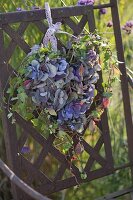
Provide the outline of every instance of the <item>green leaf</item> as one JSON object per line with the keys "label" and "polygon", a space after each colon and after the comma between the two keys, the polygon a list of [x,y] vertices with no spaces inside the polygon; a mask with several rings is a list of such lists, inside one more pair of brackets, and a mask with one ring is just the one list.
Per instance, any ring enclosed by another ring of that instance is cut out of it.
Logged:
{"label": "green leaf", "polygon": [[104,92],[103,94],[103,98],[104,97],[110,98],[112,96],[112,92]]}
{"label": "green leaf", "polygon": [[38,126],[39,122],[39,120],[37,119],[32,119],[31,122],[32,122],[34,126]]}
{"label": "green leaf", "polygon": [[25,91],[23,87],[21,86],[17,89],[18,93],[23,93]]}
{"label": "green leaf", "polygon": [[22,100],[21,101],[21,102],[25,102],[27,98],[27,96],[25,92],[20,93],[18,95],[18,99]]}
{"label": "green leaf", "polygon": [[53,116],[57,116],[57,114],[55,110],[54,109],[50,109],[50,107],[48,110],[49,114]]}
{"label": "green leaf", "polygon": [[8,88],[7,92],[5,92],[11,95],[9,96],[13,96],[14,92],[14,88],[10,88],[12,87]]}
{"label": "green leaf", "polygon": [[12,124],[15,124],[16,123],[16,119],[12,118]]}
{"label": "green leaf", "polygon": [[34,116],[32,113],[31,113],[26,113],[26,119],[29,120],[35,117]]}
{"label": "green leaf", "polygon": [[9,112],[7,116],[9,120],[13,115],[13,113],[11,112]]}
{"label": "green leaf", "polygon": [[91,116],[95,118],[100,118],[100,111],[99,113],[96,109],[95,111],[92,111]]}
{"label": "green leaf", "polygon": [[65,153],[71,148],[72,144],[70,143],[65,143],[63,146],[63,152]]}
{"label": "green leaf", "polygon": [[86,179],[87,178],[87,174],[84,172],[83,172],[80,174],[81,178],[82,179]]}

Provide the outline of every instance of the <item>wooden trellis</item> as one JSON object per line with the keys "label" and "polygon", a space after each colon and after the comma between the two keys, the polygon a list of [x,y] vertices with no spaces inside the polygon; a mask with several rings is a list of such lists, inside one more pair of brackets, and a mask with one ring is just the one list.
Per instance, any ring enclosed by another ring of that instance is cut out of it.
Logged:
{"label": "wooden trellis", "polygon": [[[85,180],[81,179],[79,169],[73,164],[71,164],[71,168],[75,176],[72,175],[67,178],[62,178],[66,170],[70,170],[70,165],[64,154],[61,153],[53,144],[56,139],[54,135],[50,135],[47,139],[44,136],[37,132],[33,126],[16,113],[15,116],[16,124],[12,124],[11,121],[7,117],[8,111],[7,113],[6,105],[3,104],[3,121],[4,133],[7,155],[10,167],[13,171],[27,183],[33,187],[42,194],[47,195],[61,190],[70,187],[77,185],[77,182],[80,183],[93,180],[113,173],[115,172],[111,147],[107,114],[106,109],[102,117],[101,122],[99,122],[98,127],[100,130],[100,137],[93,148],[87,141],[83,140],[84,149],[89,156],[84,169],[87,175],[87,179]],[[58,8],[52,9],[52,17],[54,22],[60,21],[70,27],[74,34],[76,35],[80,34],[87,23],[91,32],[95,31],[95,26],[94,9],[104,8],[108,7],[111,8],[113,25],[118,58],[121,62],[119,66],[121,73],[121,85],[123,97],[124,110],[126,125],[128,142],[130,163],[131,170],[133,175],[133,133],[132,135],[133,128],[129,95],[128,82],[124,60],[124,56],[121,35],[119,18],[117,4],[117,0],[110,0],[110,3],[98,6],[81,6]],[[1,95],[7,85],[8,79],[13,70],[12,66],[9,62],[12,58],[13,53],[17,45],[27,54],[30,50],[31,47],[27,44],[23,37],[24,33],[30,23],[34,24],[44,35],[47,29],[47,28],[43,21],[45,18],[45,14],[44,10],[37,10],[33,11],[26,11],[10,13],[0,14],[0,83]],[[37,158],[33,164],[21,154],[21,150],[25,143],[29,137],[41,146],[41,150]],[[53,179],[50,179],[45,173],[41,171],[41,167],[45,159],[48,154],[49,154],[57,160],[59,166],[57,171],[54,175]],[[28,200],[30,198],[21,192],[16,186],[12,185],[14,199],[19,200],[23,199]],[[7,33],[11,40],[7,48],[5,48],[4,34]],[[16,123],[21,127],[21,136],[17,138]],[[72,18],[74,16],[82,16],[80,22],[76,23]],[[96,161],[100,166],[100,168],[93,170],[92,166]],[[11,25],[15,23],[20,23],[18,29],[14,30]],[[102,146],[104,146],[105,152],[105,157],[99,153]],[[101,88],[102,90],[101,83],[102,79],[100,79],[97,89],[100,93]],[[76,137],[72,137],[74,144],[78,143]],[[59,47],[61,44],[59,41]]]}

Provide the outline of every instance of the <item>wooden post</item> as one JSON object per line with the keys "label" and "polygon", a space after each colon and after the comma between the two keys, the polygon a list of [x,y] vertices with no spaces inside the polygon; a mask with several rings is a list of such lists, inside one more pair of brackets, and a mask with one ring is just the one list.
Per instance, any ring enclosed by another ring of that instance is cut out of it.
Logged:
{"label": "wooden post", "polygon": [[[4,53],[5,51],[4,46],[4,42],[3,31],[4,30],[0,29],[0,101],[2,109],[2,116],[3,128],[5,144],[6,148],[7,162],[10,168],[19,176],[19,169],[18,164],[19,164],[18,160],[17,147],[16,128],[14,124],[13,126],[7,116],[8,114],[8,113],[3,102],[3,95],[6,83],[7,83],[8,75],[7,66],[4,60]],[[13,184],[11,182],[13,196],[15,200],[19,200],[20,194],[20,192],[18,192],[18,188]],[[18,195],[19,193],[19,197]]]}
{"label": "wooden post", "polygon": [[124,56],[124,52],[123,48],[121,30],[119,16],[118,9],[117,0],[110,0],[110,2],[112,5],[111,9],[113,25],[114,29],[115,40],[116,44],[116,48],[118,60],[120,61],[119,66],[121,73],[122,74],[120,78],[121,80],[121,86],[123,98],[124,111],[125,117],[126,126],[127,134],[128,148],[129,152],[129,156],[130,162],[132,166],[131,167],[132,181],[133,179],[133,126],[131,110],[130,99],[128,85],[128,80],[126,72],[126,66]]}

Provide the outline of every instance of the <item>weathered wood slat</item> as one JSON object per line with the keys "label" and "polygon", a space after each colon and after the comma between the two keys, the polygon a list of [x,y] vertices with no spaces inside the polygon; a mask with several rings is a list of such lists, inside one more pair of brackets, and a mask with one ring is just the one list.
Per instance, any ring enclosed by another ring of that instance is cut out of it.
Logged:
{"label": "weathered wood slat", "polygon": [[94,14],[94,10],[90,10],[87,14],[88,25],[89,27],[89,31],[93,33],[94,32],[96,28]]}
{"label": "weathered wood slat", "polygon": [[107,195],[96,199],[97,200],[106,200],[104,199],[108,200],[111,200],[113,198],[117,199],[115,198],[120,197],[130,193],[133,192],[133,188],[131,187],[132,188],[128,188],[112,193]]}
{"label": "weathered wood slat", "polygon": [[[6,152],[8,164],[12,170],[16,173],[16,175],[20,177],[21,172],[20,171],[20,164],[18,160],[17,147],[16,126],[11,124],[11,120],[9,120],[7,116],[8,114],[8,110],[3,108],[6,106],[4,102],[3,101],[3,92],[5,88],[5,77],[7,76],[5,73],[5,67],[7,66],[4,62],[5,55],[4,40],[3,30],[1,28],[0,31],[0,71],[1,69],[0,76],[0,97],[1,107],[3,111],[2,114],[2,121],[4,128],[4,137],[6,149]],[[19,189],[12,183],[11,183],[14,196],[14,199],[17,200],[19,192],[21,193]]]}
{"label": "weathered wood slat", "polygon": [[[25,21],[38,21],[42,20],[46,18],[45,14],[45,10],[41,9],[39,10],[30,11],[16,12],[4,13],[0,14],[0,24],[4,24],[20,22]],[[52,17],[55,18],[63,18],[71,16],[75,16],[86,15],[88,12],[88,10],[93,9],[93,7],[91,6],[69,6],[71,7],[52,8]],[[97,9],[111,7],[113,6],[113,3],[108,3],[110,4],[105,4],[94,6],[94,10],[95,9]]]}
{"label": "weathered wood slat", "polygon": [[55,182],[59,180],[61,180],[61,178],[62,178],[64,174],[66,169],[66,165],[64,164],[62,164],[59,169],[54,179]]}
{"label": "weathered wood slat", "polygon": [[37,168],[39,168],[47,155],[48,155],[49,150],[53,144],[54,140],[55,140],[55,136],[54,135],[50,135],[48,139],[47,138],[47,143],[46,147],[43,148],[37,160],[35,161],[34,166]]}
{"label": "weathered wood slat", "polygon": [[97,153],[95,149],[90,146],[85,140],[82,141],[85,151],[89,153],[89,155],[93,157],[100,165],[104,167],[106,164],[107,163],[105,159]]}
{"label": "weathered wood slat", "polygon": [[[128,82],[126,70],[124,55],[124,51],[122,43],[121,29],[120,24],[118,9],[117,5],[117,1],[111,0],[109,1],[114,5],[111,9],[113,25],[115,38],[116,47],[118,60],[122,62],[119,63],[119,68],[121,72],[122,75],[120,76],[121,82],[121,86],[123,99],[124,111],[126,125],[127,135],[128,146],[129,154],[129,158],[131,163],[133,163],[133,122],[131,110],[130,98],[128,86]],[[133,180],[133,167],[131,167],[132,177]]]}
{"label": "weathered wood slat", "polygon": [[[45,136],[43,136],[36,131],[35,128],[33,128],[32,124],[24,120],[21,116],[16,113],[15,116],[16,121],[22,128],[26,128],[26,129],[35,140],[44,147],[48,146],[47,145],[47,140],[43,137]],[[55,148],[56,147],[51,146],[50,151],[48,151],[60,161],[58,162],[66,163],[66,160],[65,155],[61,154],[60,151]]]}
{"label": "weathered wood slat", "polygon": [[[78,185],[77,184],[77,179],[76,181],[75,177],[70,177],[72,178],[68,178],[64,180],[60,180],[53,184],[50,184],[46,186],[46,184],[44,187],[43,183],[40,187],[37,188],[37,192],[38,191],[43,194],[45,195],[55,192],[57,192],[64,189],[68,188],[68,184],[70,188],[71,187]],[[90,181],[95,179],[100,178],[104,176],[108,175],[112,173],[112,171],[105,168],[100,168],[102,169],[99,169],[95,171],[91,172],[88,174],[88,178],[86,180],[82,180],[82,182],[85,182]],[[79,183],[81,183],[80,181]]]}
{"label": "weathered wood slat", "polygon": [[[55,138],[55,136],[54,135],[50,135],[48,139],[47,140],[47,144],[41,151],[37,159],[34,163],[35,164],[33,164],[37,171],[38,169],[39,171],[39,169],[43,163],[45,159],[46,155],[47,156],[49,152],[49,150]],[[34,178],[34,177],[29,174],[29,177],[28,175],[27,179],[30,184]]]}
{"label": "weathered wood slat", "polygon": [[83,30],[83,29],[87,22],[87,17],[85,14],[81,19],[79,23],[78,21],[77,25],[70,17],[68,18],[64,18],[63,22],[64,21],[73,31],[74,36],[75,35],[79,35]]}
{"label": "weathered wood slat", "polygon": [[102,129],[103,138],[104,142],[104,146],[106,158],[107,162],[111,169],[112,168],[114,167],[114,165],[112,153],[112,151],[110,151],[111,147],[111,142],[110,142],[111,140],[109,132],[109,126],[108,121],[107,110],[104,110],[104,112],[101,117]]}
{"label": "weathered wood slat", "polygon": [[[5,14],[0,14],[0,23],[3,24],[13,23],[25,21],[40,21],[46,18],[45,14],[45,10],[43,10],[39,9],[41,10],[28,11],[18,12],[14,12]],[[52,14],[52,18],[63,18],[71,16],[76,16],[85,15],[87,14],[89,9],[92,9],[92,6],[70,6],[72,7],[55,8],[51,9]]]}
{"label": "weathered wood slat", "polygon": [[21,153],[21,150],[25,143],[27,139],[29,134],[28,133],[26,130],[23,130],[20,137],[18,141],[18,148]]}
{"label": "weathered wood slat", "polygon": [[[9,62],[9,60],[11,57],[17,45],[15,41],[12,39],[7,49],[6,48],[5,57],[6,62]],[[17,31],[17,35],[18,34],[21,36],[23,36],[24,32],[26,29],[29,23],[25,22],[22,22],[19,27]]]}
{"label": "weathered wood slat", "polygon": [[[37,169],[33,166],[35,165],[33,165],[21,155],[20,154],[21,159],[20,157],[21,161],[21,164],[24,171],[26,170],[27,174],[28,174],[33,177],[35,178],[33,179],[38,179],[38,181],[40,181],[44,184],[48,184],[53,182],[44,174],[40,171],[36,170]],[[29,184],[29,182],[30,181],[26,180],[25,181]]]}
{"label": "weathered wood slat", "polygon": [[2,26],[4,31],[13,39],[15,43],[21,47],[21,48],[26,54],[30,52],[30,48],[28,44],[24,41],[20,35],[16,32],[8,25],[4,25]]}
{"label": "weathered wood slat", "polygon": [[[90,172],[90,171],[95,160],[92,156],[88,159],[88,160],[86,164],[85,169],[84,169],[86,173]],[[95,151],[99,152],[99,151],[103,144],[103,138],[101,135],[100,137],[94,148],[95,150]]]}

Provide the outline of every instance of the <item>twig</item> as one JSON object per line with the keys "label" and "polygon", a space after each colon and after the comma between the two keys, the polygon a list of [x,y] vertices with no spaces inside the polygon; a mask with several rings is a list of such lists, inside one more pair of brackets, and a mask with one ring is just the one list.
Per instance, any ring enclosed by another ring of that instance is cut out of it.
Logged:
{"label": "twig", "polygon": [[24,182],[10,170],[8,166],[0,159],[0,168],[3,172],[11,181],[13,183],[16,185],[22,190],[26,193],[31,197],[36,200],[50,200],[49,198],[45,197],[44,196],[33,189]]}

